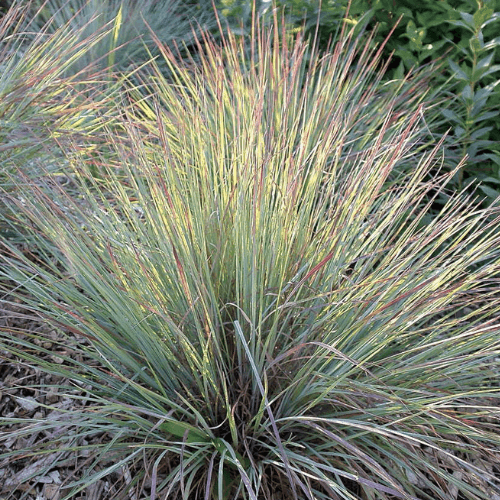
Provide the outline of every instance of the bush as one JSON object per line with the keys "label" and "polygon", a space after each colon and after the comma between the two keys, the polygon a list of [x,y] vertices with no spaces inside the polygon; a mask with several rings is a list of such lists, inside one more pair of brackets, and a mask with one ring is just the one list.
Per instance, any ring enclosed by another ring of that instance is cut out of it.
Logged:
{"label": "bush", "polygon": [[[86,389],[82,396],[66,386],[67,397],[86,401],[54,421],[34,421],[18,432],[19,438],[43,428],[49,438],[9,453],[10,460],[23,459],[30,452],[49,456],[55,466],[63,449],[77,456],[87,450],[95,460],[66,498],[125,465],[135,471],[130,487],[142,495],[173,498],[449,499],[455,489],[468,499],[488,498],[500,490],[493,474],[481,466],[481,459],[493,461],[500,439],[490,419],[498,407],[500,238],[494,230],[498,212],[478,209],[465,193],[454,195],[434,220],[422,224],[437,193],[445,188],[449,174],[423,182],[436,163],[440,145],[427,157],[412,152],[423,132],[421,103],[380,93],[380,55],[343,37],[330,55],[320,56],[299,38],[293,41],[275,29],[257,27],[250,42],[227,34],[219,48],[206,34],[200,41],[201,64],[197,67],[180,61],[163,46],[164,60],[175,78],[172,86],[153,65],[145,79],[155,92],[144,98],[132,87],[129,95],[138,97],[123,123],[128,143],[110,133],[107,137],[120,157],[118,164],[99,157],[99,180],[89,173],[90,165],[71,156],[69,175],[82,194],[77,199],[58,185],[33,186],[18,206],[39,249],[29,258],[11,245],[3,257],[2,275],[14,283],[4,291],[80,342],[72,346],[81,356],[60,355],[62,363],[51,362],[38,334],[2,331],[1,349]],[[96,446],[88,441],[105,430],[109,441]],[[415,168],[402,170],[391,179],[391,173],[413,159]],[[145,475],[151,478],[150,490],[144,488]]]}

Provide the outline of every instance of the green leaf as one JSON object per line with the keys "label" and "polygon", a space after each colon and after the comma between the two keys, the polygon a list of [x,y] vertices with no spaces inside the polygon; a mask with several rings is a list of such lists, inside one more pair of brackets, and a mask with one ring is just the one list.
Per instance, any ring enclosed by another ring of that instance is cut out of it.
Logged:
{"label": "green leaf", "polygon": [[488,76],[491,74],[495,73],[500,70],[500,64],[497,64],[492,66],[481,76]]}
{"label": "green leaf", "polygon": [[[483,121],[488,120],[492,118],[497,118],[498,116],[498,111],[488,111],[490,112],[483,113],[477,116],[475,115],[477,114],[471,113],[471,114],[474,118],[474,123],[479,123]],[[477,109],[477,113],[481,112]]]}
{"label": "green leaf", "polygon": [[474,97],[474,93],[470,85],[466,85],[460,94],[466,101],[472,100]]}
{"label": "green leaf", "polygon": [[465,28],[474,33],[474,29],[473,26],[470,25],[459,20],[448,20],[447,22],[452,25]]}
{"label": "green leaf", "polygon": [[471,135],[471,140],[476,140],[487,133],[493,129],[492,125],[487,127],[483,127],[479,129],[474,131]]}
{"label": "green leaf", "polygon": [[402,61],[401,61],[398,66],[394,73],[394,79],[400,80],[403,79],[405,71],[404,65]]}
{"label": "green leaf", "polygon": [[431,43],[423,45],[423,49],[431,54],[432,54],[438,51],[445,45],[448,43],[446,40],[442,40]]}
{"label": "green leaf", "polygon": [[469,46],[473,54],[480,53],[483,48],[484,48],[484,43],[481,36],[474,36],[470,38],[469,42]]}
{"label": "green leaf", "polygon": [[456,123],[461,124],[463,120],[460,118],[458,116],[455,112],[449,109],[442,109],[441,112],[446,118]]}
{"label": "green leaf", "polygon": [[492,61],[493,61],[494,53],[492,53],[482,59],[478,62],[476,68],[478,69],[482,69],[486,68],[490,66]]}
{"label": "green leaf", "polygon": [[499,20],[500,20],[500,12],[496,12],[492,14],[490,18],[486,20],[483,24],[483,28],[484,27],[490,24]]}
{"label": "green leaf", "polygon": [[404,77],[405,72],[405,68],[403,62],[401,60],[396,69],[393,76],[395,80],[402,80]]}
{"label": "green leaf", "polygon": [[484,182],[486,182],[500,185],[500,180],[499,178],[495,178],[490,176],[488,176],[481,179]]}
{"label": "green leaf", "polygon": [[488,153],[488,158],[500,167],[500,153],[495,151],[493,153],[489,154]]}
{"label": "green leaf", "polygon": [[406,32],[408,36],[412,39],[416,38],[417,34],[416,26],[414,21],[413,20],[409,20],[406,26]]}
{"label": "green leaf", "polygon": [[484,48],[485,50],[489,50],[497,47],[500,46],[500,37],[497,37],[493,39],[486,43],[485,42]]}
{"label": "green leaf", "polygon": [[476,92],[476,100],[481,101],[485,101],[490,97],[494,90],[495,86],[495,84],[490,84],[482,88],[479,88]]}
{"label": "green leaf", "polygon": [[473,30],[475,30],[475,27],[474,16],[468,13],[464,12],[459,12],[459,14],[462,18],[466,25],[472,29]]}
{"label": "green leaf", "polygon": [[460,80],[469,81],[469,75],[466,74],[452,59],[448,59],[448,63],[455,77]]}
{"label": "green leaf", "polygon": [[232,447],[224,440],[220,438],[215,438],[212,442],[214,446],[220,454],[225,453],[226,459],[232,467],[238,470],[238,468],[234,462],[232,456],[234,455],[240,463],[244,469],[247,469],[251,464],[250,460],[244,457]]}
{"label": "green leaf", "polygon": [[415,45],[415,50],[420,50],[422,46],[422,41],[426,34],[425,28],[419,28],[417,29],[415,24],[413,20],[411,20],[407,23],[406,30],[406,35]]}
{"label": "green leaf", "polygon": [[491,201],[493,201],[500,197],[500,190],[496,190],[492,188],[489,186],[484,185],[480,185],[479,188]]}
{"label": "green leaf", "polygon": [[435,12],[427,11],[429,12],[416,12],[416,18],[420,25],[424,26],[428,29],[432,27],[443,25],[447,22],[447,17],[438,14],[437,16]]}
{"label": "green leaf", "polygon": [[[223,490],[222,495],[222,499],[224,500],[228,500],[230,499],[231,491],[233,485],[237,478],[233,478],[229,470],[225,469],[224,469],[222,473],[222,488]],[[214,494],[214,498],[216,498],[215,496]]]}
{"label": "green leaf", "polygon": [[122,25],[123,11],[123,4],[121,4],[119,8],[116,16],[114,22],[112,33],[112,40],[110,49],[112,49],[116,48],[118,41],[120,30]]}
{"label": "green leaf", "polygon": [[416,65],[418,61],[417,60],[415,56],[411,51],[406,48],[398,48],[395,52],[396,55],[401,58],[401,61],[406,69],[409,70]]}
{"label": "green leaf", "polygon": [[473,16],[473,23],[475,30],[479,30],[483,27],[484,23],[492,17],[494,13],[493,9],[486,6],[476,11]]}

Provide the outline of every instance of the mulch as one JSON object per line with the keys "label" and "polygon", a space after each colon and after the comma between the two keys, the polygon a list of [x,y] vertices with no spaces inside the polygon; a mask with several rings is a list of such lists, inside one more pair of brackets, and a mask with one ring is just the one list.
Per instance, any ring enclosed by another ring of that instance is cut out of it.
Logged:
{"label": "mulch", "polygon": [[[58,432],[57,426],[46,430],[36,429],[31,433],[20,435],[20,431],[31,425],[31,420],[45,421],[64,420],[65,411],[85,406],[85,388],[75,387],[74,394],[78,398],[69,398],[67,389],[60,395],[57,387],[71,385],[67,379],[44,372],[19,360],[9,352],[0,350],[0,417],[4,420],[0,427],[0,458],[0,477],[0,500],[60,500],[69,492],[68,485],[81,477],[93,460],[89,451],[45,453],[37,456],[27,456],[14,460],[7,454],[45,443],[49,439],[57,439],[57,433],[67,432],[67,426],[62,426]],[[27,334],[34,333],[41,335],[44,340],[37,340],[43,348],[49,350],[54,347],[60,349],[61,342],[68,345],[65,355],[72,355],[71,341],[81,342],[86,340],[72,338],[50,327],[40,319],[25,314],[23,308],[12,303],[0,302],[0,329],[11,332],[20,338]],[[110,498],[137,499],[134,492],[127,493],[127,485],[130,481],[130,471],[124,470],[97,481],[72,498],[78,499],[99,500]],[[83,440],[77,444],[83,445],[102,443],[108,438],[104,432],[92,438],[92,442]],[[47,355],[56,363],[64,361],[56,353]],[[50,390],[39,388],[42,386],[51,386]]]}

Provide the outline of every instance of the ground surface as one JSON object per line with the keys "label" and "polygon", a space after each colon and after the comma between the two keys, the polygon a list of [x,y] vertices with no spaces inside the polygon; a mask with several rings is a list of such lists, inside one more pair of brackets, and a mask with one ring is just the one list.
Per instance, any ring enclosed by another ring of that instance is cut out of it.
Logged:
{"label": "ground surface", "polygon": [[[19,362],[15,357],[5,351],[0,351],[0,416],[7,420],[20,419],[20,422],[0,426],[0,456],[16,450],[25,448],[34,443],[43,443],[49,436],[49,432],[37,431],[27,436],[18,436],[16,431],[26,426],[22,419],[52,420],[64,418],[64,411],[76,405],[85,406],[85,399],[76,400],[60,395],[56,389],[49,391],[36,388],[41,385],[68,386],[68,381],[54,375],[48,375],[35,368]],[[90,464],[91,459],[88,452],[83,451],[79,453],[54,453],[13,461],[8,458],[0,459],[0,500],[22,499],[57,500],[63,498],[68,491],[65,487],[80,476]],[[22,308],[11,304],[7,305],[0,303],[0,328],[10,330],[20,337],[30,332],[42,334],[47,339],[43,346],[48,349],[54,348],[54,354],[50,355],[53,361],[62,362],[58,354],[72,355],[71,343],[85,340],[68,337],[50,328],[40,320],[24,314]],[[77,498],[92,500],[98,500],[115,497],[136,499],[135,494],[127,494],[127,482],[130,482],[130,471],[122,470],[109,478],[100,480],[83,491]],[[104,431],[100,436],[93,438],[94,443],[106,441],[107,437]],[[59,343],[62,339],[67,346],[66,351],[62,354]],[[85,391],[75,387],[75,393],[85,397]],[[58,430],[51,429],[50,438],[56,437]],[[62,461],[55,467],[55,461]]]}

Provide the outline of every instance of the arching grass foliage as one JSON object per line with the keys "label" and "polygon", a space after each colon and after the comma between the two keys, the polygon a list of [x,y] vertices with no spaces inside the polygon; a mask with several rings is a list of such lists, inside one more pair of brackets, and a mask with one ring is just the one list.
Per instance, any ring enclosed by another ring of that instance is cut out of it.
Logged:
{"label": "arching grass foliage", "polygon": [[[23,433],[41,427],[67,429],[52,440],[33,444],[39,454],[65,449],[79,455],[94,435],[107,431],[108,443],[87,446],[96,459],[66,497],[125,465],[136,470],[131,485],[146,498],[220,499],[449,499],[455,489],[466,499],[488,498],[499,488],[494,475],[479,465],[478,457],[494,462],[500,440],[494,417],[498,415],[499,323],[498,280],[500,271],[498,213],[475,208],[474,200],[458,192],[434,219],[425,218],[435,196],[444,189],[449,176],[429,176],[439,162],[439,143],[431,155],[416,154],[425,125],[418,89],[381,92],[379,53],[363,48],[345,34],[329,55],[320,56],[299,38],[292,40],[276,29],[255,27],[251,43],[227,34],[219,46],[207,36],[199,39],[201,64],[181,62],[164,46],[162,54],[174,79],[169,84],[152,63],[142,89],[131,87],[127,92],[132,104],[123,118],[126,140],[111,133],[106,137],[120,159],[111,163],[103,153],[93,165],[73,159],[67,172],[82,195],[77,198],[59,185],[33,184],[23,203],[12,199],[38,244],[31,256],[4,244],[1,275],[16,287],[4,301],[18,294],[30,309],[81,341],[82,358],[62,356],[63,364],[49,361],[35,334],[18,335],[2,330],[1,348],[46,371],[61,374],[84,390],[86,405],[53,422],[33,420]],[[11,451],[11,459],[23,458],[29,450]],[[414,167],[399,170],[403,162]]]}

